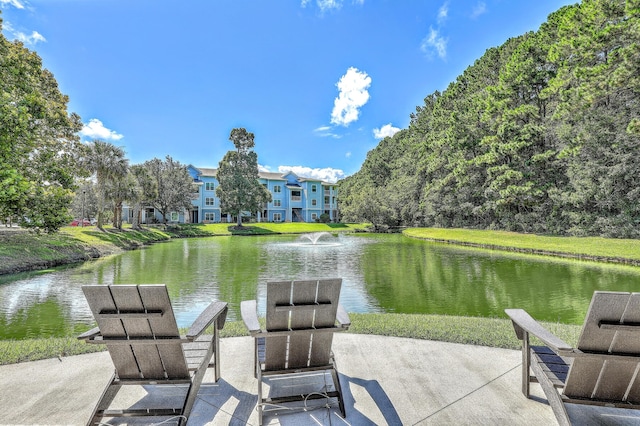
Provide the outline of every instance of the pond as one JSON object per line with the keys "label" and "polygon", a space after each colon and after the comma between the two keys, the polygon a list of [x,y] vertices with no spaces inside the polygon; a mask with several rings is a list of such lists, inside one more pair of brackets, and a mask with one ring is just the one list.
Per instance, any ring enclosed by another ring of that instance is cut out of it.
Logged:
{"label": "pond", "polygon": [[93,319],[81,290],[82,284],[163,283],[168,286],[179,326],[187,327],[211,300],[222,300],[229,303],[229,320],[240,320],[239,307],[242,300],[257,299],[260,313],[264,313],[266,281],[277,280],[334,277],[343,277],[341,302],[349,312],[382,312],[438,314],[496,317],[505,317],[503,310],[510,307],[522,307],[541,320],[581,324],[594,290],[640,291],[640,268],[456,247],[408,238],[398,234],[384,235],[357,234],[343,235],[324,235],[314,244],[308,239],[297,236],[241,237],[218,237],[176,240],[74,266],[44,272],[13,275],[0,278],[0,339],[19,339],[28,337],[73,335],[92,327]]}

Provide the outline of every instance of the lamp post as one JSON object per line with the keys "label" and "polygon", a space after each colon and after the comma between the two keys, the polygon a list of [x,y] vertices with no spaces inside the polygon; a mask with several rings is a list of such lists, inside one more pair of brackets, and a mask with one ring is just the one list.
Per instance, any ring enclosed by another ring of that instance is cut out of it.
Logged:
{"label": "lamp post", "polygon": [[85,210],[84,205],[85,207],[85,195],[86,191],[84,189],[82,192],[83,195],[82,200],[82,216],[81,221],[82,225],[80,226],[84,227],[84,222]]}

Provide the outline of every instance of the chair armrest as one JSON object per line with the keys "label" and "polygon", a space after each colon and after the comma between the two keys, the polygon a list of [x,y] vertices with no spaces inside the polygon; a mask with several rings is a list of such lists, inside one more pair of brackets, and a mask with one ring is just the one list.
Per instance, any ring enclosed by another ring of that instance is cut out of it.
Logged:
{"label": "chair armrest", "polygon": [[567,343],[550,332],[534,319],[523,309],[506,309],[505,312],[511,319],[518,339],[523,340],[525,337],[525,332],[534,336],[541,340],[546,345],[556,352],[564,352],[564,355],[568,355],[567,352],[571,352],[573,348]]}
{"label": "chair armrest", "polygon": [[78,340],[89,340],[98,336],[101,334],[98,326],[94,328],[89,330],[85,332],[78,336],[77,337]]}
{"label": "chair armrest", "polygon": [[341,327],[347,329],[350,327],[351,323],[349,316],[347,312],[341,304],[338,304],[337,312],[336,314],[336,318]]}
{"label": "chair armrest", "polygon": [[261,330],[257,315],[257,300],[252,300],[248,301],[241,301],[241,316],[245,325],[251,334],[253,335],[261,332]]}
{"label": "chair armrest", "polygon": [[216,328],[222,329],[225,322],[228,309],[227,303],[225,302],[216,301],[211,303],[196,319],[188,330],[186,337],[192,340],[194,339],[204,332],[205,329],[212,325],[215,320],[217,320]]}

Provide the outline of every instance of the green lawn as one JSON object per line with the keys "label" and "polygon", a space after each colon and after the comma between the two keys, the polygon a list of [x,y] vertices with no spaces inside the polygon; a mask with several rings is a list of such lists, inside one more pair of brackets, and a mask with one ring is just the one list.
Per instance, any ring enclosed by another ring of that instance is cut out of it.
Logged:
{"label": "green lawn", "polygon": [[513,232],[459,229],[423,228],[411,228],[404,231],[405,236],[430,240],[471,245],[484,248],[515,250],[526,252],[544,254],[562,254],[580,258],[627,263],[640,264],[640,240],[626,239],[615,239],[596,237],[559,237],[517,233]]}
{"label": "green lawn", "polygon": [[[516,337],[510,320],[497,318],[463,317],[439,315],[401,314],[362,314],[350,313],[350,317],[352,324],[349,333],[370,334],[442,341],[514,349],[519,349],[520,343]],[[88,344],[73,337],[61,337],[21,340],[0,340],[0,365],[100,351],[106,349],[101,345]],[[580,326],[555,323],[543,323],[549,330],[570,344],[575,346],[581,328]],[[241,321],[226,323],[221,337],[247,336],[248,332]]]}
{"label": "green lawn", "polygon": [[[123,238],[128,235],[143,242],[145,238],[151,240],[163,240],[171,237],[192,236],[253,235],[286,234],[295,234],[315,232],[357,232],[366,230],[368,224],[314,223],[247,223],[243,224],[243,229],[235,230],[235,224],[224,223],[168,225],[165,229],[162,225],[145,226],[142,232],[132,230],[128,224],[124,226],[125,233],[119,233]],[[99,244],[106,241],[117,242],[119,231],[115,230],[109,226],[105,226],[106,233],[100,231],[95,227],[64,227],[62,232],[89,244]]]}

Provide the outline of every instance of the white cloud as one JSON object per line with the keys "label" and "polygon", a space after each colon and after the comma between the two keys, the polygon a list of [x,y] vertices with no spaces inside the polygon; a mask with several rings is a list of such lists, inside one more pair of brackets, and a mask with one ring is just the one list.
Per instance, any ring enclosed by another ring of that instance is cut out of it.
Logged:
{"label": "white cloud", "polygon": [[14,34],[16,38],[17,39],[25,44],[30,45],[34,45],[39,42],[44,42],[46,41],[45,37],[36,31],[32,31],[31,35],[27,35],[21,32],[17,32]]}
{"label": "white cloud", "polygon": [[[320,10],[321,13],[323,14],[328,11],[337,11],[341,9],[345,1],[343,0],[315,0],[315,3]],[[312,3],[312,0],[300,0],[301,7],[305,8]],[[360,6],[364,4],[365,0],[351,0],[352,3]]]}
{"label": "white cloud", "polygon": [[94,118],[90,119],[89,123],[85,124],[80,132],[81,135],[90,138],[109,140],[119,140],[123,138],[123,135],[109,129],[105,127],[101,121]]}
{"label": "white cloud", "polygon": [[334,9],[340,9],[342,5],[342,1],[340,0],[317,0],[317,4],[319,8],[323,11]]}
{"label": "white cloud", "polygon": [[31,35],[28,35],[22,32],[17,30],[12,26],[10,22],[3,22],[3,30],[9,34],[12,39],[20,41],[27,45],[34,45],[39,42],[45,42],[46,38],[36,31],[32,31]]}
{"label": "white cloud", "polygon": [[373,129],[374,137],[377,139],[383,139],[386,137],[390,137],[394,135],[398,132],[400,131],[400,129],[391,125],[391,123],[385,125],[378,129],[379,128],[375,128]]}
{"label": "white cloud", "polygon": [[283,174],[291,171],[300,177],[316,179],[332,183],[334,183],[346,176],[343,170],[331,168],[312,168],[301,166],[279,166],[278,171]]}
{"label": "white cloud", "polygon": [[447,40],[440,35],[438,30],[433,30],[435,29],[431,28],[430,29],[429,35],[423,39],[420,48],[428,57],[432,57],[434,50],[441,59],[446,59]]}
{"label": "white cloud", "polygon": [[352,122],[357,120],[359,115],[359,109],[367,103],[370,96],[367,90],[371,84],[371,78],[364,72],[360,72],[356,67],[350,67],[345,74],[340,79],[336,85],[339,90],[339,95],[334,101],[334,107],[331,114],[331,123],[346,126]]}
{"label": "white cloud", "polygon": [[438,24],[441,24],[447,19],[448,15],[448,2],[446,2],[439,8],[438,12],[438,16],[437,18]]}
{"label": "white cloud", "polygon": [[0,5],[4,6],[9,5],[13,6],[18,9],[24,9],[24,6],[20,0],[0,0]]}
{"label": "white cloud", "polygon": [[322,126],[313,130],[313,131],[317,136],[322,137],[331,137],[335,139],[340,139],[342,136],[331,131],[334,128],[330,126]]}
{"label": "white cloud", "polygon": [[482,1],[479,1],[473,9],[471,17],[473,19],[475,19],[486,12],[487,10],[486,3]]}
{"label": "white cloud", "polygon": [[351,158],[352,154],[352,152],[348,151],[347,153],[346,151],[345,157],[347,158]]}
{"label": "white cloud", "polygon": [[[333,9],[337,10],[341,8],[343,0],[316,0],[316,3],[322,12]],[[306,7],[312,0],[301,0],[301,7]]]}

